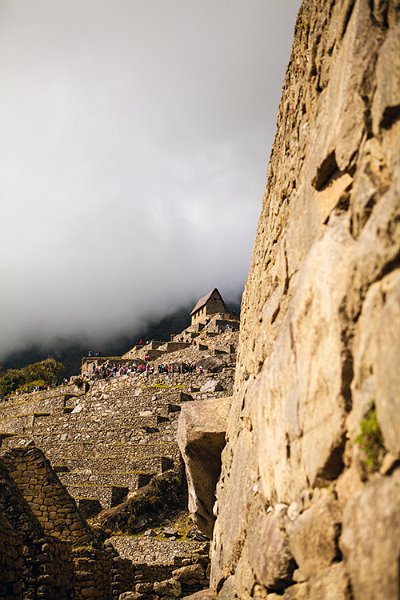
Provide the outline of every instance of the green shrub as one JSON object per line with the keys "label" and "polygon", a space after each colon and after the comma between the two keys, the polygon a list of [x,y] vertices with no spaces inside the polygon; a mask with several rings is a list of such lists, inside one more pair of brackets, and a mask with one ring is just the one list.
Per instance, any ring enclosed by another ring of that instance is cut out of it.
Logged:
{"label": "green shrub", "polygon": [[6,397],[13,393],[18,387],[24,383],[24,378],[22,370],[10,369],[0,378],[0,395]]}

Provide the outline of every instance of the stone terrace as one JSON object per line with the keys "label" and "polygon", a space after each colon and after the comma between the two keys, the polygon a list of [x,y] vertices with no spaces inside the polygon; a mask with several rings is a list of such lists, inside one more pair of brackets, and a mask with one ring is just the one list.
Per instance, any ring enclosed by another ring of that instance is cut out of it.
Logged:
{"label": "stone terrace", "polygon": [[[25,598],[20,581],[27,581],[27,572],[34,590],[41,590],[42,580],[50,581],[44,597],[68,598],[71,593],[77,598],[114,598],[129,590],[140,591],[141,597],[158,598],[174,593],[174,597],[183,597],[207,586],[208,543],[186,540],[187,525],[183,525],[176,539],[167,534],[163,524],[155,536],[115,536],[104,545],[97,541],[86,520],[131,499],[137,490],[150,483],[153,477],[172,469],[181,475],[183,471],[182,459],[176,442],[177,418],[184,402],[232,395],[237,334],[223,325],[223,334],[207,330],[193,340],[189,331],[184,341],[177,338],[153,348],[142,348],[145,356],[151,349],[158,357],[153,374],[134,374],[98,379],[92,368],[93,363],[104,362],[108,357],[84,359],[82,375],[55,389],[16,396],[0,403],[0,465],[4,464],[16,485],[19,505],[30,504],[24,508],[36,533],[21,538],[18,519],[0,519],[3,547],[0,540],[0,568],[5,585],[4,594],[0,585],[0,599]],[[190,364],[199,367],[192,373],[158,373],[158,364],[167,360],[169,364]],[[43,578],[33,576],[44,547],[49,548],[45,557],[49,564]],[[30,547],[33,564],[14,559],[27,551]],[[9,512],[15,503],[11,499],[6,507]],[[116,364],[125,362],[114,356]]]}
{"label": "stone terrace", "polygon": [[231,393],[233,372],[228,370],[217,375],[220,391],[200,392],[201,388],[211,377],[205,374],[136,375],[93,381],[80,388],[75,385],[61,386],[53,390],[18,396],[0,404],[0,438],[2,442],[2,451],[27,445],[31,441],[45,452],[59,476],[86,516],[92,516],[103,509],[112,507],[124,501],[130,493],[149,482],[153,476],[172,468],[181,472],[182,466],[179,450],[176,441],[177,418],[182,403],[191,399],[203,399]]}

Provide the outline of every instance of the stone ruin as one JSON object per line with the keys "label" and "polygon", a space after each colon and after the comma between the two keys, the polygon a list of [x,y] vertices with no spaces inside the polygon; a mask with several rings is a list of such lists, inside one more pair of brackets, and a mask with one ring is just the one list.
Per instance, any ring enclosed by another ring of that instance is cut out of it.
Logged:
{"label": "stone ruin", "polygon": [[[0,404],[0,502],[2,508],[0,522],[0,599],[75,599],[92,598],[110,600],[130,593],[140,598],[181,597],[208,586],[208,540],[197,531],[192,539],[158,524],[171,507],[185,511],[186,501],[183,465],[176,439],[178,416],[182,406],[189,401],[194,404],[232,393],[237,333],[215,322],[224,315],[215,315],[203,325],[203,331],[196,343],[167,342],[164,353],[169,361],[194,363],[208,360],[217,372],[202,372],[160,374],[156,371],[151,377],[137,373],[98,380],[83,366],[82,375],[55,389],[14,396]],[[150,500],[162,483],[165,488],[156,512]],[[138,504],[141,510],[132,518]],[[178,336],[191,335],[187,330]]]}
{"label": "stone ruin", "polygon": [[1,577],[0,597],[8,600],[50,598],[62,600],[92,598],[110,598],[109,590],[123,591],[124,577],[129,577],[132,564],[119,558],[116,553],[110,554],[96,537],[81,515],[75,503],[58,478],[42,451],[35,447],[13,449],[3,453],[0,462],[0,505],[1,509],[0,568]]}

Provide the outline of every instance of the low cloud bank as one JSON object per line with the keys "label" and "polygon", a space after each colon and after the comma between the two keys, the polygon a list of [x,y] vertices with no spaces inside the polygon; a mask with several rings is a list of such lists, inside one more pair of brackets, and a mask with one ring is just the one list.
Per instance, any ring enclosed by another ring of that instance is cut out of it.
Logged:
{"label": "low cloud bank", "polygon": [[129,331],[140,331],[148,321],[163,316],[218,286],[226,299],[236,299],[246,277],[264,185],[269,146],[271,142],[284,68],[287,62],[298,1],[287,0],[272,7],[263,0],[183,2],[179,0],[117,0],[113,3],[103,0],[38,0],[33,4],[23,0],[0,0],[0,129],[0,269],[2,281],[0,320],[0,359],[31,344],[46,344],[58,337],[101,340]]}

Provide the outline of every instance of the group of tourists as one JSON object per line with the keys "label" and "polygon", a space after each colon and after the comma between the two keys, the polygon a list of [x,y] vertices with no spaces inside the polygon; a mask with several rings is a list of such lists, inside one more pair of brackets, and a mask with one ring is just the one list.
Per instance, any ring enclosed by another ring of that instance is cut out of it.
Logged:
{"label": "group of tourists", "polygon": [[198,367],[194,364],[180,363],[162,363],[157,366],[149,362],[145,364],[135,361],[122,364],[113,362],[108,360],[101,364],[92,363],[90,375],[92,379],[107,379],[125,376],[132,376],[138,374],[143,374],[147,377],[155,373],[167,375],[170,374],[191,374],[197,371],[201,374],[203,373],[203,366]]}
{"label": "group of tourists", "polygon": [[106,379],[114,377],[120,377],[124,375],[130,375],[134,373],[141,372],[141,367],[144,367],[145,371],[145,365],[136,365],[135,363],[129,364],[124,364],[114,363],[110,361],[106,361],[99,365],[94,362],[92,364],[92,377],[99,379]]}

